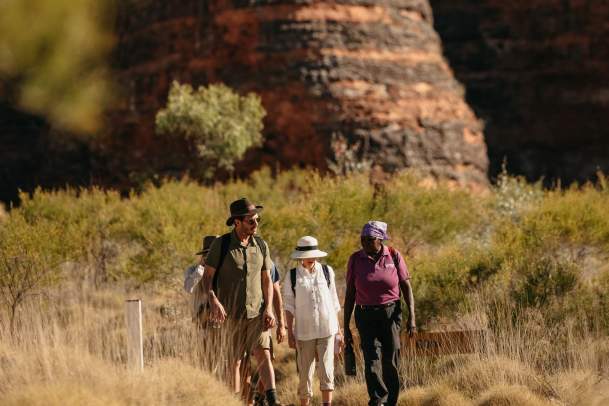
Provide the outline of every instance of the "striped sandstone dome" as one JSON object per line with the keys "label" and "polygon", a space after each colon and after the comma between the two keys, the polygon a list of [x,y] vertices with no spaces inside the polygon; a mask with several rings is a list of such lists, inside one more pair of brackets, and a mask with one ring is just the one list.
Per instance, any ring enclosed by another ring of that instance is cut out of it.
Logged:
{"label": "striped sandstone dome", "polygon": [[266,142],[262,150],[252,151],[243,163],[247,169],[264,164],[288,166],[312,166],[324,169],[342,151],[331,143],[333,133],[345,137],[349,145],[358,145],[358,157],[379,163],[388,170],[413,167],[435,177],[450,179],[462,185],[486,185],[487,157],[482,125],[465,102],[463,88],[457,81],[443,56],[440,40],[433,28],[432,13],[427,0],[377,1],[354,0],[332,1],[295,0],[291,1],[236,0],[230,1],[155,0],[142,2],[118,18],[119,39],[115,59],[126,95],[124,104],[112,114],[118,136],[136,156],[132,166],[150,164],[152,155],[163,171],[168,145],[163,145],[154,134],[154,114],[164,104],[169,86],[174,79],[196,85],[223,82],[241,92],[253,91],[259,94],[268,113],[265,123]]}

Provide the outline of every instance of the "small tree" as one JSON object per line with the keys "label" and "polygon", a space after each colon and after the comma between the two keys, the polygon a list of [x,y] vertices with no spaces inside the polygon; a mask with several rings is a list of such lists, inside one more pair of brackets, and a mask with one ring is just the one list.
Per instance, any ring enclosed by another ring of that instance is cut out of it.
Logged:
{"label": "small tree", "polygon": [[19,306],[23,303],[28,296],[41,292],[45,288],[58,281],[60,277],[60,265],[63,259],[62,237],[61,232],[57,226],[48,222],[32,225],[27,222],[19,212],[13,212],[6,221],[0,223],[0,299],[9,313],[10,329],[14,330],[15,320]]}
{"label": "small tree", "polygon": [[234,162],[242,157],[249,148],[261,145],[263,140],[262,132],[263,126],[262,121],[266,113],[258,96],[251,93],[246,96],[240,96],[223,84],[213,84],[206,87],[199,87],[196,91],[189,85],[182,85],[174,81],[170,90],[166,107],[158,112],[156,118],[157,133],[164,135],[183,137],[192,145],[197,155],[204,160],[203,177],[211,178],[218,167],[232,172]]}

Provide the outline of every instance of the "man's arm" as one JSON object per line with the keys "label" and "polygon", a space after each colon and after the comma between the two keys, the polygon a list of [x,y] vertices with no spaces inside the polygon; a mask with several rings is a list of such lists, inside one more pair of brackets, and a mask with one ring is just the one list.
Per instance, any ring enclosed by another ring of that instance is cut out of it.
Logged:
{"label": "man's arm", "polygon": [[284,341],[286,334],[285,325],[285,319],[283,309],[283,301],[279,282],[275,282],[273,285],[273,307],[275,314],[277,318],[277,338],[279,344]]}
{"label": "man's arm", "polygon": [[416,330],[415,308],[413,292],[411,284],[409,279],[405,279],[407,280],[400,281],[400,289],[405,301],[408,308],[409,314],[407,324],[407,329],[410,336],[412,337]]}
{"label": "man's arm", "polygon": [[210,318],[212,322],[223,323],[226,318],[226,312],[224,308],[216,296],[212,284],[216,269],[209,265],[205,265],[205,270],[202,283],[203,283],[204,292],[207,292],[207,295],[210,306]]}
{"label": "man's arm", "polygon": [[261,279],[263,298],[265,306],[263,314],[263,319],[266,329],[272,328],[275,324],[275,317],[272,312],[273,300],[273,285],[270,274],[270,270],[264,268],[261,273]]}

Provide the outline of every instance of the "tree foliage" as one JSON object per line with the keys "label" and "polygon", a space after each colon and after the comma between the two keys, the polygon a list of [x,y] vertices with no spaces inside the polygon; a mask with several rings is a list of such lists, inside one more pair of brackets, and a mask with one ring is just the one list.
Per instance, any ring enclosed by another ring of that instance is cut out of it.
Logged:
{"label": "tree foliage", "polygon": [[65,259],[65,244],[62,238],[62,229],[52,221],[41,221],[35,224],[29,224],[21,213],[12,213],[0,226],[0,302],[8,310],[11,330],[13,329],[16,314],[20,306],[28,296],[42,292],[45,288],[59,280],[61,273],[60,263]]}
{"label": "tree foliage", "polygon": [[156,118],[156,129],[159,134],[172,136],[183,137],[192,145],[198,156],[204,160],[206,168],[203,175],[209,178],[215,173],[215,167],[232,170],[234,162],[242,158],[248,149],[262,144],[263,119],[266,113],[258,96],[251,93],[246,96],[240,96],[223,84],[214,84],[194,90],[190,85],[173,82],[168,98],[167,106],[158,112]]}
{"label": "tree foliage", "polygon": [[0,100],[16,107],[45,117],[56,126],[76,132],[89,132],[98,129],[102,111],[109,97],[109,83],[105,69],[105,59],[112,43],[105,22],[110,20],[112,13],[107,1],[83,0],[2,0],[0,4]]}

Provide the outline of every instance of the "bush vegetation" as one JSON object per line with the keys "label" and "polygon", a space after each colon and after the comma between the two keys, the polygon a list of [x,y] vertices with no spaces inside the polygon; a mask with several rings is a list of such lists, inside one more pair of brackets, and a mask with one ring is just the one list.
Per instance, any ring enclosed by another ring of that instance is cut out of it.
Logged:
{"label": "bush vegetation", "polygon": [[[543,190],[540,185],[530,185],[519,179],[504,177],[488,194],[474,195],[442,185],[434,188],[423,187],[416,175],[406,172],[392,178],[380,194],[375,193],[365,174],[353,174],[347,177],[325,177],[311,171],[293,170],[273,176],[267,168],[244,180],[236,180],[223,185],[203,186],[189,180],[164,182],[160,187],[149,185],[140,193],[122,199],[116,192],[98,189],[43,191],[21,196],[23,204],[1,219],[2,255],[16,259],[15,248],[27,249],[28,261],[37,258],[46,263],[64,263],[53,271],[53,275],[91,281],[97,286],[105,282],[126,281],[133,286],[154,283],[164,285],[175,284],[183,269],[192,262],[203,234],[224,234],[228,203],[244,195],[265,206],[260,233],[270,242],[273,258],[285,271],[290,265],[288,256],[299,236],[308,234],[316,236],[329,255],[328,260],[342,276],[349,256],[359,247],[359,230],[368,219],[380,219],[389,223],[390,243],[405,253],[412,272],[421,325],[449,319],[470,306],[472,291],[505,292],[518,306],[556,309],[545,313],[547,317],[559,318],[581,308],[607,310],[608,300],[605,290],[609,283],[609,269],[604,265],[609,249],[609,192],[603,177],[599,183],[565,189]],[[1,271],[7,275],[7,265]]]}
{"label": "bush vegetation", "polygon": [[[358,249],[360,228],[369,218],[389,222],[390,243],[404,252],[411,271],[420,328],[487,328],[491,333],[478,354],[467,356],[409,359],[402,371],[410,390],[409,404],[432,404],[445,393],[465,404],[500,404],[511,397],[539,405],[550,399],[578,399],[577,390],[586,391],[579,398],[594,399],[609,369],[609,347],[606,340],[609,329],[609,219],[609,191],[602,175],[598,183],[551,190],[506,176],[485,194],[473,194],[441,184],[433,188],[425,187],[417,176],[408,172],[394,176],[378,194],[365,173],[355,173],[345,177],[328,177],[306,170],[285,171],[275,176],[265,168],[249,178],[204,187],[187,179],[146,186],[141,192],[122,199],[117,193],[100,189],[44,191],[22,196],[22,205],[0,218],[0,280],[3,298],[13,298],[11,283],[28,288],[16,307],[6,300],[0,327],[4,348],[61,331],[69,349],[75,346],[111,365],[125,361],[124,351],[115,344],[124,339],[121,303],[127,293],[147,294],[147,364],[162,364],[168,358],[192,367],[198,365],[197,342],[189,329],[188,298],[180,289],[182,270],[193,262],[203,234],[224,234],[229,202],[244,196],[264,205],[260,233],[270,244],[272,256],[283,272],[292,265],[288,257],[298,237],[308,234],[316,236],[342,282],[349,255]],[[295,401],[293,364],[289,351],[278,352],[281,397]],[[341,388],[335,404],[356,404],[362,393],[362,381],[349,382],[340,376]],[[51,398],[58,385],[69,385],[83,399],[99,388],[62,378],[52,384],[43,379],[42,388]],[[33,306],[38,309],[51,331],[28,333]],[[26,401],[29,391],[19,396],[7,386],[0,386],[0,395],[13,402]],[[573,374],[589,376],[593,381],[585,388],[569,383]],[[17,347],[12,346],[4,358],[13,359]],[[218,365],[207,365],[217,372]]]}
{"label": "bush vegetation", "polygon": [[212,84],[207,87],[200,86],[196,91],[189,85],[181,85],[174,80],[169,92],[167,106],[156,114],[156,130],[161,135],[182,137],[188,141],[193,153],[189,158],[199,165],[191,165],[198,169],[203,178],[211,179],[217,168],[233,171],[233,162],[242,158],[248,148],[262,145],[263,118],[266,114],[259,97],[252,93],[242,97],[223,84]]}

